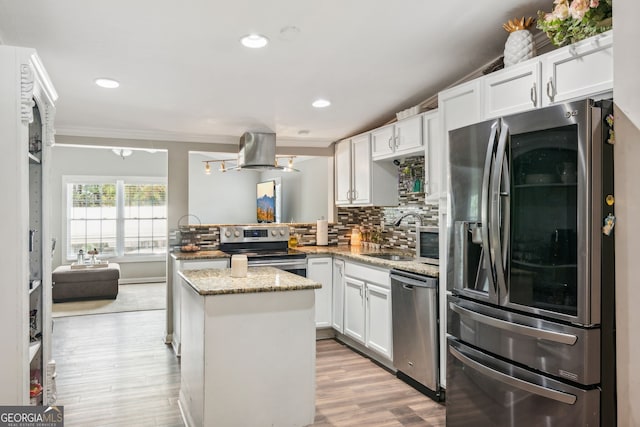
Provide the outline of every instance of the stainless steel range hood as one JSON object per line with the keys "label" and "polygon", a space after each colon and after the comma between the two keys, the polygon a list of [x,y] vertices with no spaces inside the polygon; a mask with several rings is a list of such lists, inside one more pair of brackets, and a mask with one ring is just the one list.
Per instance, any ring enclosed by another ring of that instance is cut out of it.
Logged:
{"label": "stainless steel range hood", "polygon": [[266,170],[279,169],[276,165],[276,133],[271,133],[246,132],[240,137],[238,159],[238,169]]}
{"label": "stainless steel range hood", "polygon": [[239,142],[238,163],[235,169],[240,170],[263,171],[274,170],[286,172],[300,172],[291,166],[294,156],[288,156],[290,160],[288,166],[279,166],[276,157],[276,133],[250,132],[245,132],[241,137]]}

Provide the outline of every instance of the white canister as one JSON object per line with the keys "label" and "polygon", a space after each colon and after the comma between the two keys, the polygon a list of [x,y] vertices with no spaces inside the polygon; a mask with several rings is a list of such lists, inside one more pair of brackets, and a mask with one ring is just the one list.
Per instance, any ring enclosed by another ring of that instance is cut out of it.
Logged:
{"label": "white canister", "polygon": [[247,276],[248,263],[247,256],[239,254],[240,255],[232,255],[231,260],[231,276],[235,278],[241,278]]}
{"label": "white canister", "polygon": [[328,221],[322,219],[317,221],[316,241],[316,245],[320,246],[324,246],[328,245]]}

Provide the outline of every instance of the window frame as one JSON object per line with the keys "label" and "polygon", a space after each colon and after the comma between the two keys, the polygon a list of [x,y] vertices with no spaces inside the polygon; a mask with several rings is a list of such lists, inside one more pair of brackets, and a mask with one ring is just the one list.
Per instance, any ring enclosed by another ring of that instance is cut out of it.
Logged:
{"label": "window frame", "polygon": [[[156,185],[165,185],[165,191],[168,191],[167,179],[163,177],[137,176],[108,176],[64,175],[62,178],[62,226],[61,230],[62,240],[61,248],[63,252],[62,259],[67,262],[72,262],[76,260],[75,255],[70,255],[68,251],[68,246],[70,241],[69,218],[71,203],[71,195],[69,189],[69,184],[112,184],[116,186],[116,243],[117,247],[116,252],[120,254],[123,253],[124,245],[124,228],[125,218],[124,216],[125,208],[124,204],[125,196],[124,192],[118,192],[118,181],[122,181],[123,190],[126,185],[143,185],[147,184]],[[133,262],[164,261],[169,250],[169,229],[167,221],[166,231],[167,248],[165,253],[136,255],[137,254],[106,256],[100,258],[119,263]],[[167,218],[164,219],[168,221],[168,197],[167,200]]]}

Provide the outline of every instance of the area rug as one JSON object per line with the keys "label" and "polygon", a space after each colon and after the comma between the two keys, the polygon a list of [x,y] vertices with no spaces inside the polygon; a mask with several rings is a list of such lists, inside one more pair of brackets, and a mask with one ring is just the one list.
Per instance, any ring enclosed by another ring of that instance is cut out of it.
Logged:
{"label": "area rug", "polygon": [[166,308],[166,283],[125,284],[119,286],[119,291],[116,299],[81,301],[71,302],[53,303],[52,312],[52,318],[60,317],[135,311],[157,310]]}

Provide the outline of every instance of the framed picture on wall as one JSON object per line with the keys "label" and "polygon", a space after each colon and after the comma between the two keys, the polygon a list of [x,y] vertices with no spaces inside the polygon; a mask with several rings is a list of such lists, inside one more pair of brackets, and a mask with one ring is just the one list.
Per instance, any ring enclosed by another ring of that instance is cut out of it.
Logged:
{"label": "framed picture on wall", "polygon": [[257,223],[271,223],[276,221],[276,183],[273,179],[269,181],[261,182],[257,184]]}

